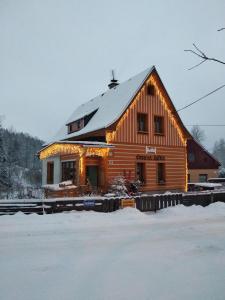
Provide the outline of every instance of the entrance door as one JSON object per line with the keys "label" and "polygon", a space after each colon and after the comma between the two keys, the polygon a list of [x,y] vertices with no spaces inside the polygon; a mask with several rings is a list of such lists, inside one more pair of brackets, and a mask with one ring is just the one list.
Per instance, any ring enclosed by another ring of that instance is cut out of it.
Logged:
{"label": "entrance door", "polygon": [[89,182],[90,183],[92,187],[97,187],[98,185],[98,166],[87,166],[86,169],[86,177]]}
{"label": "entrance door", "polygon": [[53,184],[54,182],[54,163],[52,162],[47,162],[47,184]]}

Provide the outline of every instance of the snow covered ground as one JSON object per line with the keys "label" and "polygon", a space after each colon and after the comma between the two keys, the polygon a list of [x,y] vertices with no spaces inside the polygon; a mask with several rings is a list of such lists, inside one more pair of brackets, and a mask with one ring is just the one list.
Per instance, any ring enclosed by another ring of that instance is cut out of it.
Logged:
{"label": "snow covered ground", "polygon": [[116,299],[123,300],[168,299],[225,300],[225,203],[215,203],[205,208],[196,206],[190,207],[178,206],[162,210],[155,214],[145,214],[131,208],[125,209],[107,214],[91,212],[74,212],[42,216],[34,215],[27,216],[20,213],[13,216],[0,216],[0,300],[88,300],[105,300]]}

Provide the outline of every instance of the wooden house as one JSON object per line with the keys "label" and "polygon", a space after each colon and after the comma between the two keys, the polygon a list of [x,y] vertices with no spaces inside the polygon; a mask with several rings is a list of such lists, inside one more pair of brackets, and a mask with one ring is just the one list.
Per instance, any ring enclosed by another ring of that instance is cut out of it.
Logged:
{"label": "wooden house", "polygon": [[43,163],[43,184],[51,184],[72,179],[77,186],[85,185],[88,183],[106,192],[115,177],[122,176],[131,181],[140,180],[142,191],[185,191],[187,187],[187,139],[191,137],[183,124],[154,66],[120,84],[113,78],[107,91],[86,103],[80,105],[65,123],[51,142],[44,146],[38,154]]}
{"label": "wooden house", "polygon": [[197,182],[206,182],[210,178],[214,178],[218,177],[218,170],[220,166],[220,164],[213,155],[209,153],[206,149],[195,140],[192,138],[193,139],[188,139],[187,143],[188,163],[188,182],[192,183]]}

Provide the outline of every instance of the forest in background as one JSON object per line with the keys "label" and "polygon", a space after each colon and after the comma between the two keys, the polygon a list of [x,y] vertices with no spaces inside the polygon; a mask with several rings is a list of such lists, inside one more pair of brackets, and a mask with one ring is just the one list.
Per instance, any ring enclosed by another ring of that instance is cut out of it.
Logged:
{"label": "forest in background", "polygon": [[21,198],[32,192],[32,189],[36,189],[40,188],[41,184],[41,163],[37,156],[37,153],[41,148],[43,141],[26,133],[18,132],[12,129],[5,129],[0,124],[0,196],[7,197],[17,197]]}
{"label": "forest in background", "polygon": [[[26,133],[17,132],[13,129],[6,129],[2,127],[0,122],[0,198],[23,198],[40,197],[41,193],[41,163],[37,156],[37,153],[41,148],[44,142],[38,138],[33,137]],[[225,139],[221,139],[215,143],[212,153],[221,163],[220,177],[225,177]],[[199,128],[194,128],[191,133],[195,139],[202,143],[204,140],[205,133]]]}

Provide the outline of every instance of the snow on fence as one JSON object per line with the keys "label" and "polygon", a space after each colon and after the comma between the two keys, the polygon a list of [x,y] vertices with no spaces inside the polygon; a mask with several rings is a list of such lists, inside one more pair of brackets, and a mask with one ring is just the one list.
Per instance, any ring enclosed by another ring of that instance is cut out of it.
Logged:
{"label": "snow on fence", "polygon": [[[112,212],[121,208],[122,198],[86,197],[85,198],[67,199],[61,199],[25,200],[4,200],[0,201],[0,215],[10,214],[14,214],[18,212],[22,212],[28,214],[33,213],[42,214],[46,213],[47,214],[57,213],[75,210],[77,211],[86,210],[91,210],[99,212]],[[143,212],[152,211],[156,211],[164,208],[181,204],[186,206],[197,205],[206,206],[212,203],[220,201],[221,202],[225,202],[225,190],[224,192],[202,193],[172,194],[150,195],[146,195],[134,197],[136,206],[136,208]]]}

